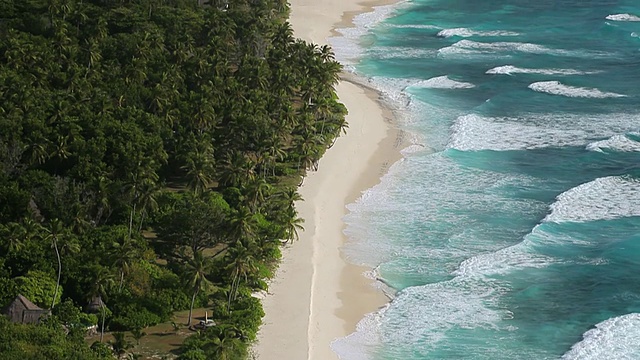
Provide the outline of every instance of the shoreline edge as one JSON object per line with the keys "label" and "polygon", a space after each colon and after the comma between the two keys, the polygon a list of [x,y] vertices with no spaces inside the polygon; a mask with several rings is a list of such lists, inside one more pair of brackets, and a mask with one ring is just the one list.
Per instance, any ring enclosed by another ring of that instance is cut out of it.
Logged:
{"label": "shoreline edge", "polygon": [[[347,239],[343,232],[345,225],[343,218],[348,212],[346,206],[361,197],[363,192],[376,185],[394,163],[402,159],[401,150],[408,145],[403,131],[397,128],[396,117],[377,90],[367,86],[356,74],[343,73],[336,89],[339,99],[349,111],[346,119],[349,125],[346,135],[340,136],[333,147],[327,150],[319,162],[318,171],[308,173],[299,191],[304,200],[295,204],[300,216],[305,219],[304,230],[300,232],[300,240],[282,249],[283,258],[269,286],[269,291],[263,300],[265,315],[256,343],[252,349],[254,358],[261,360],[292,359],[326,360],[339,358],[331,348],[332,342],[355,331],[357,323],[367,314],[378,310],[389,302],[389,298],[374,286],[376,280],[365,278],[364,273],[373,269],[352,264],[345,260],[341,250]],[[388,5],[398,2],[387,0],[378,1],[330,0],[319,2],[305,0],[290,0],[291,10],[290,22],[296,37],[321,45],[327,43],[327,39],[336,34],[335,29],[352,26],[355,15],[371,11],[374,6]]]}

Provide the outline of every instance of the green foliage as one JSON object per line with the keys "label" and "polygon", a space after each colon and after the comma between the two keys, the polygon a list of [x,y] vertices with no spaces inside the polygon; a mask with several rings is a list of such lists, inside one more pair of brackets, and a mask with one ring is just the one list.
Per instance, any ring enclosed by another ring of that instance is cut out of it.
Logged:
{"label": "green foliage", "polygon": [[113,317],[110,324],[110,328],[116,330],[124,330],[141,329],[158,324],[161,320],[160,316],[156,315],[145,308],[141,307],[136,304],[128,304],[123,308],[118,309],[117,315]]}
{"label": "green foliage", "polygon": [[[25,276],[18,277],[14,279],[17,293],[21,294],[37,305],[43,308],[48,308],[52,303],[54,292],[56,285],[54,278],[48,274],[37,270],[33,270],[28,272]],[[61,292],[59,292],[54,303],[59,303],[61,296]]]}
{"label": "green foliage", "polygon": [[4,317],[0,317],[0,358],[10,360],[15,360],[32,359],[36,360],[59,359],[85,360],[112,359],[110,355],[102,354],[94,352],[87,346],[82,338],[66,336],[62,328],[54,322],[48,325],[25,325],[11,324]]}
{"label": "green foliage", "polygon": [[93,353],[100,359],[113,359],[112,352],[112,351],[108,344],[97,341],[95,341],[90,347]]}
{"label": "green foliage", "polygon": [[133,346],[126,338],[126,334],[123,332],[112,332],[113,339],[110,343],[113,349],[114,354],[119,357],[123,355],[129,349]]}
{"label": "green foliage", "polygon": [[143,329],[135,328],[130,331],[132,336],[136,341],[136,344],[139,345],[140,343],[140,339],[148,334],[145,332],[141,330]]}
{"label": "green foliage", "polygon": [[207,360],[207,357],[205,353],[202,349],[198,348],[194,349],[192,349],[185,352],[178,357],[178,360]]}
{"label": "green foliage", "polygon": [[3,308],[8,305],[12,301],[13,301],[15,297],[18,292],[17,287],[13,279],[6,278],[4,277],[0,277],[0,307]]}
{"label": "green foliage", "polygon": [[[238,358],[245,354],[247,341],[254,338],[262,312],[259,302],[250,296],[253,290],[266,288],[265,281],[280,257],[279,243],[294,240],[301,224],[293,205],[297,195],[291,185],[313,170],[327,147],[346,127],[344,106],[338,103],[334,90],[341,69],[329,49],[295,39],[286,18],[289,9],[286,0],[236,1],[212,0],[209,6],[198,6],[197,1],[6,1],[0,1],[0,220],[0,301],[7,302],[20,291],[45,308],[60,301],[50,322],[60,321],[70,327],[102,320],[101,308],[96,315],[84,315],[78,307],[100,296],[108,308],[107,325],[113,329],[139,329],[168,319],[173,311],[213,303],[216,321],[224,325],[186,342],[182,358]],[[107,358],[104,345],[95,345],[91,351],[75,343],[77,336],[60,339],[53,324],[45,329],[14,327],[7,333],[20,333],[0,357],[10,359],[22,353],[64,359]],[[37,355],[33,345],[49,336],[50,340]]]}

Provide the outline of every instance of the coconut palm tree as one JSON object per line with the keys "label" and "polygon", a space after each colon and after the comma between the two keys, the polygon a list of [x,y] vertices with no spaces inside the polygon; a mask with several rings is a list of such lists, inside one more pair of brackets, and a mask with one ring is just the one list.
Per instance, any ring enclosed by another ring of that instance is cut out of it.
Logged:
{"label": "coconut palm tree", "polygon": [[206,354],[214,359],[227,360],[235,358],[234,353],[235,352],[242,347],[242,340],[244,337],[241,330],[231,325],[221,325],[213,328],[207,333],[210,339],[203,348]]}
{"label": "coconut palm tree", "polygon": [[243,206],[231,215],[230,222],[229,234],[232,240],[237,243],[249,244],[254,240],[256,233],[256,221],[253,213],[246,207]]}
{"label": "coconut palm tree", "polygon": [[236,299],[241,280],[247,281],[249,275],[254,273],[258,270],[257,261],[254,255],[254,247],[246,247],[241,244],[237,244],[228,250],[227,255],[227,259],[229,262],[226,269],[230,271],[232,281],[230,290],[228,296],[228,306],[227,308],[229,311],[230,307],[231,301]]}
{"label": "coconut palm tree", "polygon": [[134,239],[130,238],[122,238],[121,242],[115,241],[112,245],[110,255],[112,259],[113,265],[119,269],[120,275],[119,279],[118,292],[121,292],[125,276],[130,270],[130,268],[134,261],[140,257],[140,251]]}
{"label": "coconut palm tree", "polygon": [[5,243],[5,253],[15,252],[19,251],[23,248],[25,239],[27,235],[27,231],[21,224],[12,222],[5,225],[0,224],[0,237]]}
{"label": "coconut palm tree", "polygon": [[44,240],[51,242],[53,248],[54,248],[57,260],[57,278],[56,285],[52,302],[50,309],[53,309],[57,296],[59,289],[62,270],[61,251],[59,244],[62,238],[66,236],[64,227],[62,223],[59,219],[53,219],[44,230]]}
{"label": "coconut palm tree", "polygon": [[102,318],[101,320],[100,341],[103,343],[106,314],[106,307],[104,300],[111,288],[114,286],[115,282],[113,274],[109,269],[98,265],[92,268],[92,282],[90,283],[89,298],[92,299],[98,297],[99,299]]}
{"label": "coconut palm tree", "polygon": [[213,149],[211,145],[202,142],[198,144],[195,150],[189,154],[186,164],[181,168],[186,171],[186,174],[189,188],[193,190],[195,194],[200,194],[207,190],[207,188],[213,183],[214,164]]}
{"label": "coconut palm tree", "polygon": [[156,199],[160,192],[160,187],[152,182],[146,182],[141,185],[139,189],[138,202],[141,215],[140,222],[138,228],[138,232],[142,231],[143,224],[146,217],[149,211],[154,211],[158,209],[158,204]]}
{"label": "coconut palm tree", "polygon": [[184,275],[189,288],[193,291],[192,299],[191,300],[187,326],[191,326],[192,317],[192,313],[195,301],[199,291],[206,287],[213,285],[207,278],[207,276],[212,269],[212,263],[210,258],[205,257],[201,251],[196,251],[190,259],[184,263]]}
{"label": "coconut palm tree", "polygon": [[297,216],[297,212],[294,207],[290,207],[287,211],[286,222],[283,227],[284,231],[284,235],[282,239],[286,242],[291,242],[295,240],[299,240],[299,231],[303,231],[305,229],[302,225],[305,220]]}

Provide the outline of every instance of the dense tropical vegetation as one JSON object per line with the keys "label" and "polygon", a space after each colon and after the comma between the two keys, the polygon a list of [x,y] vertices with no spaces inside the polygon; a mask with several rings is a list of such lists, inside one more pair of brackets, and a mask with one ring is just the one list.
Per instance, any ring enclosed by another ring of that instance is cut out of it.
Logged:
{"label": "dense tropical vegetation", "polygon": [[[301,225],[294,206],[297,185],[346,126],[344,109],[333,91],[341,69],[329,49],[295,39],[287,22],[288,4],[283,0],[0,0],[0,307],[20,293],[54,314],[38,325],[17,325],[0,317],[0,359],[103,359],[126,353],[127,347],[117,342],[124,330],[141,337],[144,328],[170,319],[175,311],[208,306],[217,324],[188,338],[179,355],[181,359],[240,359],[246,357],[247,346],[254,338],[263,314],[260,302],[250,294],[263,288],[279,258],[281,243],[294,240]],[[83,338],[84,327],[93,324],[101,331],[114,332],[111,347],[99,341],[89,348]]]}

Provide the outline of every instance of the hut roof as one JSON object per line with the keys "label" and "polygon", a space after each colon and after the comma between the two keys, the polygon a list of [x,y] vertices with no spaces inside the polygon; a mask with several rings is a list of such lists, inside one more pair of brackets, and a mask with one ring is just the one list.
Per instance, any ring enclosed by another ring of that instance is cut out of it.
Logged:
{"label": "hut roof", "polygon": [[2,312],[9,317],[12,322],[21,323],[38,323],[41,317],[49,313],[50,312],[39,307],[22,295],[18,295]]}
{"label": "hut roof", "polygon": [[87,311],[96,312],[100,311],[100,310],[104,304],[100,296],[93,296],[91,300],[87,305],[86,307]]}
{"label": "hut roof", "polygon": [[16,302],[21,302],[25,310],[43,310],[43,309],[39,307],[32,302],[21,294],[20,294],[13,300],[12,304]]}

